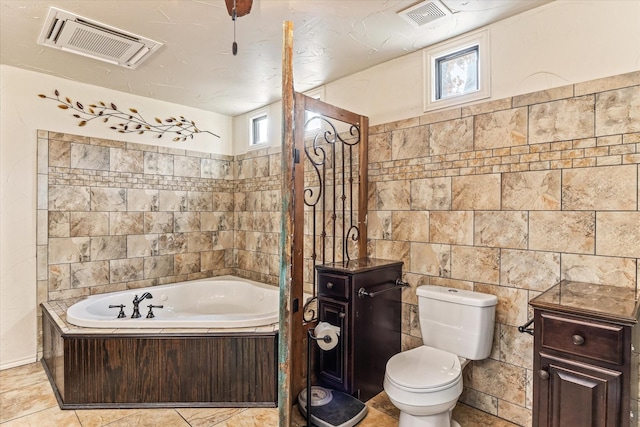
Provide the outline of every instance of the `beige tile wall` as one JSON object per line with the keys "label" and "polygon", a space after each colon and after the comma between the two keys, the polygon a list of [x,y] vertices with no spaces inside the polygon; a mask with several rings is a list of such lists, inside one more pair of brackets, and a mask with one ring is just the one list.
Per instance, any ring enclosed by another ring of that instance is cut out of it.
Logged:
{"label": "beige tile wall", "polygon": [[[369,128],[369,254],[376,257],[402,260],[411,288],[403,292],[403,348],[410,348],[421,344],[415,286],[430,284],[472,289],[499,296],[493,352],[488,360],[474,363],[466,372],[463,402],[521,425],[531,425],[532,375],[532,337],[516,331],[531,316],[527,301],[563,278],[636,288],[640,271],[640,170],[640,72],[410,118]],[[128,284],[158,283],[226,271],[275,285],[279,278],[280,186],[281,157],[277,148],[252,151],[234,158],[43,132],[39,133],[38,239],[39,301],[106,291]],[[93,280],[90,288],[80,285]],[[311,267],[304,280],[310,281]]]}
{"label": "beige tile wall", "polygon": [[412,289],[403,290],[403,349],[421,345],[415,287],[424,283],[476,290],[498,295],[497,320],[492,355],[486,360],[473,363],[466,373],[463,402],[521,425],[531,426],[532,378],[532,337],[516,330],[530,318],[528,301],[563,278],[637,289],[640,264],[640,182],[640,72],[436,113],[370,128],[370,153],[369,246],[372,257],[401,259]]}

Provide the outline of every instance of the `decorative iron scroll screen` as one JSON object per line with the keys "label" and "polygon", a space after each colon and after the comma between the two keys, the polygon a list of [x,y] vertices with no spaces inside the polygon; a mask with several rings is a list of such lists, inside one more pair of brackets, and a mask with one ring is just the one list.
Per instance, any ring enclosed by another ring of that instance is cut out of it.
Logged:
{"label": "decorative iron scroll screen", "polygon": [[321,115],[312,115],[307,111],[308,118],[305,123],[304,165],[305,243],[305,262],[310,268],[304,270],[311,275],[305,278],[305,282],[311,282],[314,297],[316,293],[316,281],[315,268],[317,264],[333,263],[358,258],[358,244],[361,230],[358,225],[359,175],[359,144],[363,143],[359,124],[347,123]]}

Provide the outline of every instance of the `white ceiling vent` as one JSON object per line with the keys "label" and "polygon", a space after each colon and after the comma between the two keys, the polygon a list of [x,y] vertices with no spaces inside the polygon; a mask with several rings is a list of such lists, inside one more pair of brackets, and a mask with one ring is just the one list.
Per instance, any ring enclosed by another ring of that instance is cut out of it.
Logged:
{"label": "white ceiling vent", "polygon": [[420,28],[439,19],[441,19],[451,15],[451,13],[447,7],[440,1],[436,0],[428,0],[419,3],[402,11],[398,12],[398,15],[416,28]]}
{"label": "white ceiling vent", "polygon": [[133,69],[145,60],[163,44],[106,25],[56,8],[51,7],[38,40],[38,44],[59,49]]}

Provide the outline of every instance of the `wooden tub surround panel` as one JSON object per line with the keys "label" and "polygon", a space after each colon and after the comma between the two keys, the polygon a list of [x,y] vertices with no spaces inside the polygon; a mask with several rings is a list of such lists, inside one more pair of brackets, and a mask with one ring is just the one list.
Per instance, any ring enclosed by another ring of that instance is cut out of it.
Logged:
{"label": "wooden tub surround panel", "polygon": [[47,310],[43,308],[44,357],[43,364],[56,393],[60,407],[64,409],[102,408],[185,407],[275,407],[277,403],[277,332],[241,333],[234,332],[180,333],[96,333],[87,328],[86,333],[65,333]]}

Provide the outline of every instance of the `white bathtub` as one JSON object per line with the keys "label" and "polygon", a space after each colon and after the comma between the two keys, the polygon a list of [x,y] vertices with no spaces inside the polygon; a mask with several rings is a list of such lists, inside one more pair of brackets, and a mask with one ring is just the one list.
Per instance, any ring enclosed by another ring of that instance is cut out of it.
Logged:
{"label": "white bathtub", "polygon": [[[218,277],[91,296],[71,306],[67,311],[67,321],[76,326],[102,328],[230,328],[252,327],[277,323],[279,319],[279,289],[275,286],[271,286],[232,276]],[[145,292],[150,292],[152,299],[144,299],[139,305],[140,318],[131,318],[133,310],[133,300],[136,295],[140,296]],[[108,306],[124,304],[125,318],[117,318],[119,310]],[[147,318],[149,304],[162,305],[164,308],[153,308],[154,318]]]}

